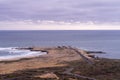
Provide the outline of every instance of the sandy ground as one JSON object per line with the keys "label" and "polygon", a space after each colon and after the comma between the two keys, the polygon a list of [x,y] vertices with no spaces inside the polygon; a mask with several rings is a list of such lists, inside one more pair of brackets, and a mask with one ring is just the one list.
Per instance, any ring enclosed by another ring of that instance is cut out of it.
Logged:
{"label": "sandy ground", "polygon": [[[48,54],[39,56],[39,57],[32,58],[19,60],[11,61],[6,61],[0,62],[0,74],[6,74],[14,72],[19,70],[32,69],[38,68],[53,67],[62,66],[66,66],[68,65],[63,62],[69,62],[77,60],[82,60],[82,59],[75,51],[65,47],[60,47],[62,48],[34,48],[34,50],[43,50],[48,52]],[[87,54],[82,54],[85,55]]]}
{"label": "sandy ground", "polygon": [[[93,58],[94,56],[90,54],[88,54],[88,51],[86,51],[74,48],[68,47],[55,47],[47,48],[35,47],[33,48],[31,50],[31,48],[28,50],[48,52],[47,53],[49,54],[38,56],[39,57],[27,58],[18,60],[8,61],[1,61],[0,64],[0,80],[119,80],[120,78],[120,60],[109,59],[101,58]],[[91,56],[93,57],[89,57],[89,55]]]}

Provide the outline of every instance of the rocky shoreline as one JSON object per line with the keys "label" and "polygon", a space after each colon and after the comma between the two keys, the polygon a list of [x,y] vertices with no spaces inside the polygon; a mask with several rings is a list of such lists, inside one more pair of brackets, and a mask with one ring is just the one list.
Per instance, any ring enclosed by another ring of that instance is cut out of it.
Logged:
{"label": "rocky shoreline", "polygon": [[101,51],[87,51],[75,48],[68,46],[58,46],[56,47],[37,47],[19,48],[15,48],[18,49],[23,49],[33,51],[37,51],[46,52],[47,54],[36,57],[20,59],[21,60],[5,61],[1,61],[0,64],[0,80],[115,80],[113,79],[118,80],[120,79],[120,68],[119,70],[120,64],[120,60],[107,59],[103,58],[97,58],[92,54],[90,53],[105,53]]}
{"label": "rocky shoreline", "polygon": [[105,54],[105,52],[99,51],[88,51],[75,48],[74,48],[70,46],[59,46],[55,47],[31,47],[21,48],[17,48],[15,49],[24,50],[37,51],[46,52],[48,55],[49,51],[49,50],[53,50],[62,49],[68,49],[72,50],[71,49],[79,51],[78,52],[78,53],[82,51],[83,53],[84,51],[84,54],[88,57],[95,58],[95,55],[93,54]]}

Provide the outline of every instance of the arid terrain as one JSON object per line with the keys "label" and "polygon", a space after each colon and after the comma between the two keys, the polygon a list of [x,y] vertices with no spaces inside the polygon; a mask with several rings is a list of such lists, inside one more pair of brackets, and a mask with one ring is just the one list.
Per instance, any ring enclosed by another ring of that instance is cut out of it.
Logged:
{"label": "arid terrain", "polygon": [[120,60],[107,59],[103,58],[97,58],[93,55],[87,51],[75,48],[63,46],[59,46],[57,47],[53,47],[43,48],[39,47],[29,48],[18,48],[21,49],[28,49],[32,51],[38,51],[47,52],[47,54],[36,57],[30,58],[26,58],[18,60],[6,61],[1,61],[0,64],[0,80],[120,80]]}

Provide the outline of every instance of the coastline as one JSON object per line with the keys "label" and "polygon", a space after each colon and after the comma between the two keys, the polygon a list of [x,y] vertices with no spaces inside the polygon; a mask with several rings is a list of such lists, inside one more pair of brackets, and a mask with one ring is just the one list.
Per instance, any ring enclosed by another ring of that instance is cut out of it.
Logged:
{"label": "coastline", "polygon": [[[33,51],[38,51],[47,52],[47,54],[38,56],[39,57],[24,58],[19,60],[5,61],[1,61],[0,64],[0,79],[2,80],[10,78],[8,79],[12,80],[14,78],[18,80],[21,80],[21,77],[25,78],[23,80],[37,80],[37,79],[42,80],[43,77],[40,76],[44,75],[40,72],[40,74],[37,73],[37,70],[39,73],[39,70],[43,71],[45,75],[52,73],[57,76],[57,79],[54,76],[55,80],[57,80],[63,78],[60,76],[64,76],[64,79],[65,78],[69,78],[71,76],[73,77],[72,75],[66,73],[64,74],[62,73],[66,70],[65,69],[70,69],[70,71],[68,70],[68,72],[71,72],[71,70],[74,74],[86,76],[88,77],[84,78],[86,77],[82,77],[74,75],[74,77],[79,78],[75,80],[79,80],[80,78],[84,80],[89,77],[96,78],[98,80],[102,79],[103,78],[99,76],[103,76],[109,74],[103,71],[104,75],[102,74],[101,70],[108,69],[114,67],[116,68],[117,71],[115,72],[118,74],[116,75],[120,75],[120,72],[117,72],[120,71],[118,68],[120,64],[120,60],[109,59],[101,58],[95,58],[95,56],[91,54],[88,53],[88,51],[83,50],[75,48],[63,46],[59,46],[57,47],[42,47],[18,48],[19,49],[25,49]],[[17,77],[18,75],[16,75],[14,74],[18,74],[20,75],[19,76],[24,72],[25,73],[25,76]],[[97,72],[101,72],[97,78],[93,75],[95,75],[94,73],[99,73]],[[31,75],[32,75],[34,75],[30,77],[34,79],[26,78]],[[6,76],[10,75],[14,77],[11,78]],[[107,71],[111,74],[113,73],[114,74],[111,70],[111,69],[109,70],[112,72]],[[30,72],[28,71],[34,70],[36,71]],[[27,72],[31,74],[28,74],[27,75],[25,72]],[[106,78],[109,78],[107,75]],[[82,71],[85,70],[86,72]],[[95,72],[94,70],[95,68]],[[60,70],[60,74],[59,72]],[[91,73],[92,75],[90,75]],[[63,75],[67,75],[65,76]],[[116,78],[118,77],[119,78],[118,76]]]}

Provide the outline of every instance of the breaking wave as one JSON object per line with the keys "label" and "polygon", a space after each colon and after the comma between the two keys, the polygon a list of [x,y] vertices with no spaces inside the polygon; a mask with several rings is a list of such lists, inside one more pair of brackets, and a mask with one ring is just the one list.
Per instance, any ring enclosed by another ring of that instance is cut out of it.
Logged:
{"label": "breaking wave", "polygon": [[[37,51],[23,50],[16,49],[16,47],[11,47],[1,48],[0,46],[0,56],[0,61],[9,60],[19,59],[24,58],[34,57],[46,54],[46,52]],[[1,55],[1,54],[5,54],[3,55]]]}

